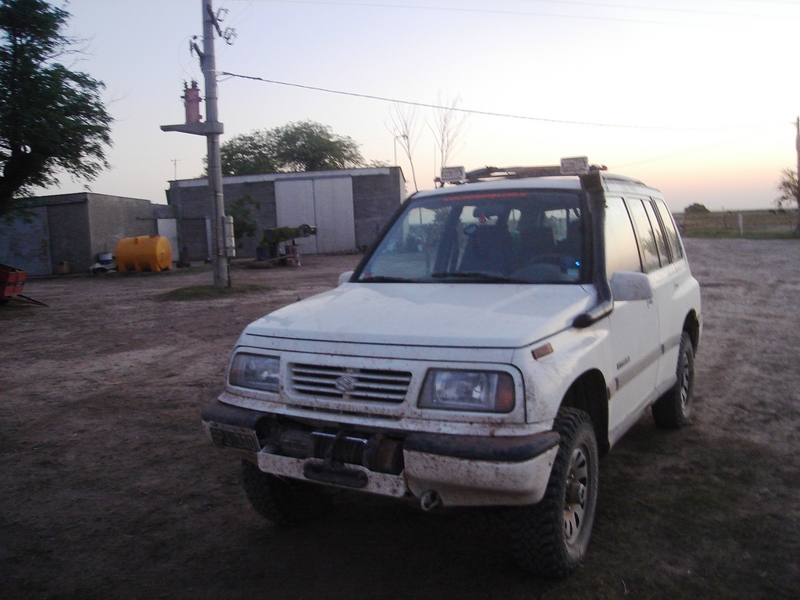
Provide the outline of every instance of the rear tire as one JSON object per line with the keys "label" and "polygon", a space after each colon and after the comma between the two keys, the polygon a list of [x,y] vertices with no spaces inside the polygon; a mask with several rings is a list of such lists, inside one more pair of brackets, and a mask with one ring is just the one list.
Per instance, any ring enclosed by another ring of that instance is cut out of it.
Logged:
{"label": "rear tire", "polygon": [[677,377],[677,383],[653,404],[651,408],[654,420],[659,427],[674,430],[682,428],[688,424],[691,413],[694,382],[694,354],[691,339],[688,333],[682,332],[676,371]]}
{"label": "rear tire", "polygon": [[245,492],[250,503],[257,512],[268,520],[280,526],[298,525],[315,519],[333,510],[335,490],[313,484],[277,476],[262,472],[258,466],[247,460],[242,460],[242,479]]}
{"label": "rear tire", "polygon": [[512,511],[510,522],[510,534],[513,554],[522,569],[536,575],[553,578],[563,578],[575,570],[580,563],[587,550],[595,513],[599,481],[598,452],[594,429],[589,415],[583,411],[572,408],[563,408],[555,419],[554,428],[562,437],[544,497],[538,504],[520,507]]}

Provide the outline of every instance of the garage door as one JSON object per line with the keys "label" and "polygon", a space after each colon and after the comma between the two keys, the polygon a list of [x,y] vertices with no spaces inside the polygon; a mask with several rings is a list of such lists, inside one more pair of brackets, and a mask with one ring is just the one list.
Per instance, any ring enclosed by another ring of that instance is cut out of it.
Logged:
{"label": "garage door", "polygon": [[328,178],[282,181],[275,182],[277,223],[278,227],[297,227],[303,223],[317,226],[317,235],[297,240],[302,254],[326,253],[354,249],[355,245],[354,215],[351,177]]}

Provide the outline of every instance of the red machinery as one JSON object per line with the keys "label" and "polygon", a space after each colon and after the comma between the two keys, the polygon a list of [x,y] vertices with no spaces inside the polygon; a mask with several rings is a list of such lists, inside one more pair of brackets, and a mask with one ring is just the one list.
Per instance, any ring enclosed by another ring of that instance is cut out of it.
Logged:
{"label": "red machinery", "polygon": [[45,306],[46,304],[22,295],[23,286],[27,276],[27,272],[4,264],[0,264],[0,302],[16,301]]}

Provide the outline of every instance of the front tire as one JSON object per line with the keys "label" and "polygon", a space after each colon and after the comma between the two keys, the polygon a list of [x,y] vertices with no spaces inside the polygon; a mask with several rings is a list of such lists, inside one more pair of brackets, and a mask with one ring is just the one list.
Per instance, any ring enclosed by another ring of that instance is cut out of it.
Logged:
{"label": "front tire", "polygon": [[332,510],[335,491],[318,485],[281,477],[262,472],[258,466],[247,460],[242,460],[242,481],[247,498],[255,510],[269,521],[281,526],[288,526],[302,524],[315,519]]}
{"label": "front tire", "polygon": [[651,408],[654,419],[657,425],[662,428],[675,430],[682,428],[688,424],[691,413],[694,382],[694,355],[692,342],[688,333],[683,332],[681,338],[677,365],[676,369],[677,383],[653,404]]}
{"label": "front tire", "polygon": [[514,509],[510,521],[510,531],[513,554],[522,569],[533,574],[553,578],[563,578],[575,570],[586,553],[593,523],[597,500],[599,479],[598,452],[594,429],[589,415],[583,411],[572,408],[563,408],[555,419],[554,428],[562,437],[544,498],[537,504]]}

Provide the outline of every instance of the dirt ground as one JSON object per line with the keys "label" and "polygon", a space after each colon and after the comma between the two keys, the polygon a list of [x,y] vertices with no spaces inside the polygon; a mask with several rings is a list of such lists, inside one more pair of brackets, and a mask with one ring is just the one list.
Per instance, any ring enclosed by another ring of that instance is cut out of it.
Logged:
{"label": "dirt ground", "polygon": [[698,358],[694,425],[680,432],[659,431],[648,414],[601,462],[599,508],[588,557],[574,576],[555,583],[518,573],[506,543],[502,518],[467,509],[425,514],[413,505],[353,494],[338,497],[336,511],[321,521],[303,528],[279,529],[260,518],[249,506],[240,485],[237,458],[217,451],[201,429],[199,412],[220,390],[229,351],[244,325],[268,311],[334,285],[338,274],[356,264],[356,256],[305,257],[301,269],[232,269],[234,282],[266,285],[266,290],[212,300],[164,301],[157,297],[168,290],[212,282],[208,268],[161,274],[121,276],[73,276],[28,281],[23,292],[50,307],[0,311],[0,598],[543,598],[800,598],[800,316],[800,244],[794,241],[710,240],[685,240],[693,269],[703,288],[705,328]]}

